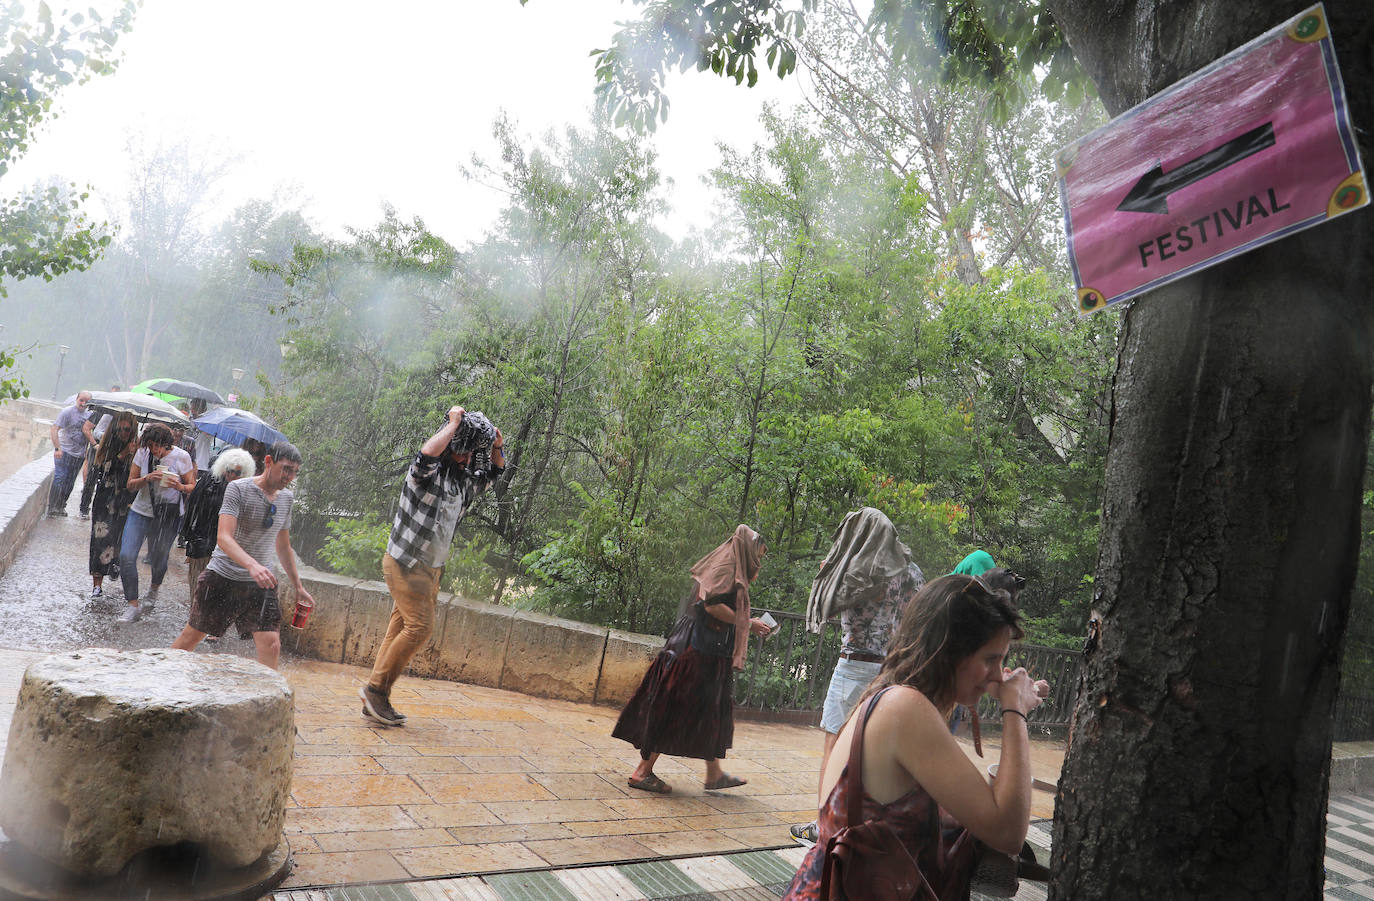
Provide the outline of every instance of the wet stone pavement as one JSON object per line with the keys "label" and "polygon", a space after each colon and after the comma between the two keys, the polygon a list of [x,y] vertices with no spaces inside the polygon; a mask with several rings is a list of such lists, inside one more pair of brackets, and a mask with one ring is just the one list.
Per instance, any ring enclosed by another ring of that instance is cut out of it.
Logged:
{"label": "wet stone pavement", "polygon": [[[284,628],[282,670],[296,693],[295,769],[285,831],[296,865],[274,901],[523,901],[527,899],[720,899],[760,901],[779,898],[804,852],[790,843],[786,826],[813,817],[821,741],[816,729],[739,721],[726,769],[749,779],[749,785],[726,793],[703,790],[699,761],[664,758],[657,769],[674,788],[672,795],[647,795],[624,785],[637,752],[610,736],[616,709],[541,699],[493,688],[403,677],[393,696],[410,718],[405,728],[375,728],[360,717],[357,691],[368,675],[362,668],[293,658],[291,628]],[[105,598],[91,601],[87,561],[90,522],[79,519],[75,492],[66,517],[41,519],[0,581],[0,761],[24,668],[46,653],[95,646],[131,649],[168,646],[185,623],[189,602],[183,553],[175,548],[156,610],[138,624],[116,624],[124,603],[118,584],[107,584]],[[1332,796],[1328,824],[1326,899],[1374,899],[1374,796]],[[1041,780],[1057,781],[1064,751],[1059,744],[1034,742],[1032,769]],[[1046,859],[1053,798],[1036,791],[1030,839]],[[230,635],[196,652],[253,655],[253,643]],[[1040,884],[1023,883],[1017,899],[1038,901],[1046,896]],[[996,740],[984,741],[989,759],[996,760]],[[147,586],[148,566],[140,565],[140,586]]]}
{"label": "wet stone pavement", "polygon": [[[127,605],[119,579],[104,579],[103,597],[92,599],[89,569],[90,521],[79,518],[79,482],[69,501],[67,517],[42,517],[34,526],[24,547],[0,580],[0,647],[53,652],[95,646],[129,650],[169,646],[187,622],[190,600],[184,551],[174,546],[154,610],[135,624],[121,624],[116,621]],[[215,651],[254,657],[252,640],[240,640],[232,630],[212,646]],[[139,562],[139,592],[144,595],[152,581],[149,565]],[[290,628],[282,632],[284,651],[289,651]]]}
{"label": "wet stone pavement", "polygon": [[[376,728],[361,718],[357,693],[368,674],[363,668],[293,658],[291,628],[284,629],[282,670],[296,693],[295,768],[285,830],[296,866],[277,896],[281,899],[466,898],[777,898],[801,857],[786,826],[812,818],[821,740],[816,729],[739,721],[726,768],[750,783],[728,793],[704,791],[699,761],[664,758],[657,769],[675,790],[666,796],[633,791],[624,784],[638,753],[610,735],[617,709],[541,699],[493,688],[403,677],[392,697],[410,717],[404,729]],[[106,585],[106,597],[92,602],[87,567],[89,522],[78,519],[74,495],[68,517],[41,519],[0,582],[0,649],[0,679],[0,737],[6,734],[23,668],[45,653],[95,646],[131,649],[168,646],[185,622],[189,604],[182,553],[174,548],[158,606],[146,620],[127,626],[114,622],[124,603],[117,585]],[[1061,751],[1037,745],[1037,776],[1057,778]],[[252,655],[252,642],[227,637],[196,652]],[[1037,817],[1049,816],[1051,799],[1042,793]]]}

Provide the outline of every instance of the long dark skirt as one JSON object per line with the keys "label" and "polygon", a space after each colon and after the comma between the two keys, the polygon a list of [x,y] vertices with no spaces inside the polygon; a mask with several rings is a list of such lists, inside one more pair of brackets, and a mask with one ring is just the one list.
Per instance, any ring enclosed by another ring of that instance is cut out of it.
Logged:
{"label": "long dark skirt", "polygon": [[128,492],[126,486],[129,470],[129,460],[109,460],[94,477],[99,478],[91,509],[91,535],[89,551],[89,571],[92,576],[113,576],[117,574],[117,567],[125,521],[136,493]]}
{"label": "long dark skirt", "polygon": [[733,673],[730,657],[703,656],[689,647],[677,655],[663,650],[651,665],[636,692],[624,708],[613,731],[613,736],[629,742],[645,754],[658,753],[706,760],[723,758],[733,742]]}

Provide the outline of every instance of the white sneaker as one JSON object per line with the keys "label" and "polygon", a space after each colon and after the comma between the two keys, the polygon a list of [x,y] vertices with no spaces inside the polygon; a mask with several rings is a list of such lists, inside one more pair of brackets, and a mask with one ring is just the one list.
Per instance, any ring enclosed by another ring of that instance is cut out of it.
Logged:
{"label": "white sneaker", "polygon": [[158,597],[158,586],[154,586],[149,589],[143,598],[141,611],[145,613],[151,613],[155,608]]}
{"label": "white sneaker", "polygon": [[139,605],[135,604],[126,607],[124,611],[117,620],[120,623],[134,623],[140,620],[141,616],[141,609]]}
{"label": "white sneaker", "polygon": [[90,599],[97,599],[103,597],[103,586],[94,586],[90,594]]}

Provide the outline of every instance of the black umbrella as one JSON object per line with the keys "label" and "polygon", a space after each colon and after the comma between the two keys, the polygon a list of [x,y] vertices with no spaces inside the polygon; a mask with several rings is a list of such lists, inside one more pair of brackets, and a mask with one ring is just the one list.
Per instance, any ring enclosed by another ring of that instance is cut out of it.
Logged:
{"label": "black umbrella", "polygon": [[147,383],[143,386],[164,394],[168,394],[187,399],[199,399],[207,403],[222,404],[226,403],[225,399],[217,392],[193,382],[170,379],[162,379]]}
{"label": "black umbrella", "polygon": [[93,391],[88,405],[90,409],[105,413],[131,412],[140,422],[158,422],[184,429],[191,427],[191,421],[169,403],[151,395],[129,392],[105,392]]}

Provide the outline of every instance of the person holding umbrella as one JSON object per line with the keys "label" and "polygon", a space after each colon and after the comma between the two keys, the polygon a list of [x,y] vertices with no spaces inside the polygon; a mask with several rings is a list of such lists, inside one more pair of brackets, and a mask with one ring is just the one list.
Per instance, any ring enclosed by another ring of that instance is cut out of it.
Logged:
{"label": "person holding umbrella", "polygon": [[[119,566],[125,596],[129,606],[119,618],[120,623],[134,623],[153,608],[168,565],[168,556],[181,517],[183,497],[192,493],[195,485],[195,466],[188,453],[175,447],[172,431],[162,424],[151,424],[145,430],[131,464],[127,486],[136,496],[128,514],[122,539]],[[142,606],[139,599],[138,572],[138,554],[146,538],[148,542],[151,571],[151,584]]]}
{"label": "person holding umbrella", "polygon": [[239,448],[231,448],[218,455],[204,478],[198,476],[195,487],[187,502],[187,510],[182,522],[181,537],[184,541],[189,591],[193,597],[199,576],[209,562],[217,544],[218,520],[227,485],[241,477],[255,476],[255,462],[248,452]]}
{"label": "person holding umbrella", "polygon": [[121,548],[123,530],[129,507],[134,497],[127,487],[130,464],[137,449],[137,424],[131,412],[114,413],[112,423],[107,426],[97,448],[89,476],[95,484],[92,506],[93,513],[89,551],[89,570],[93,580],[92,599],[102,597],[104,577],[114,577],[118,571],[117,561]]}

